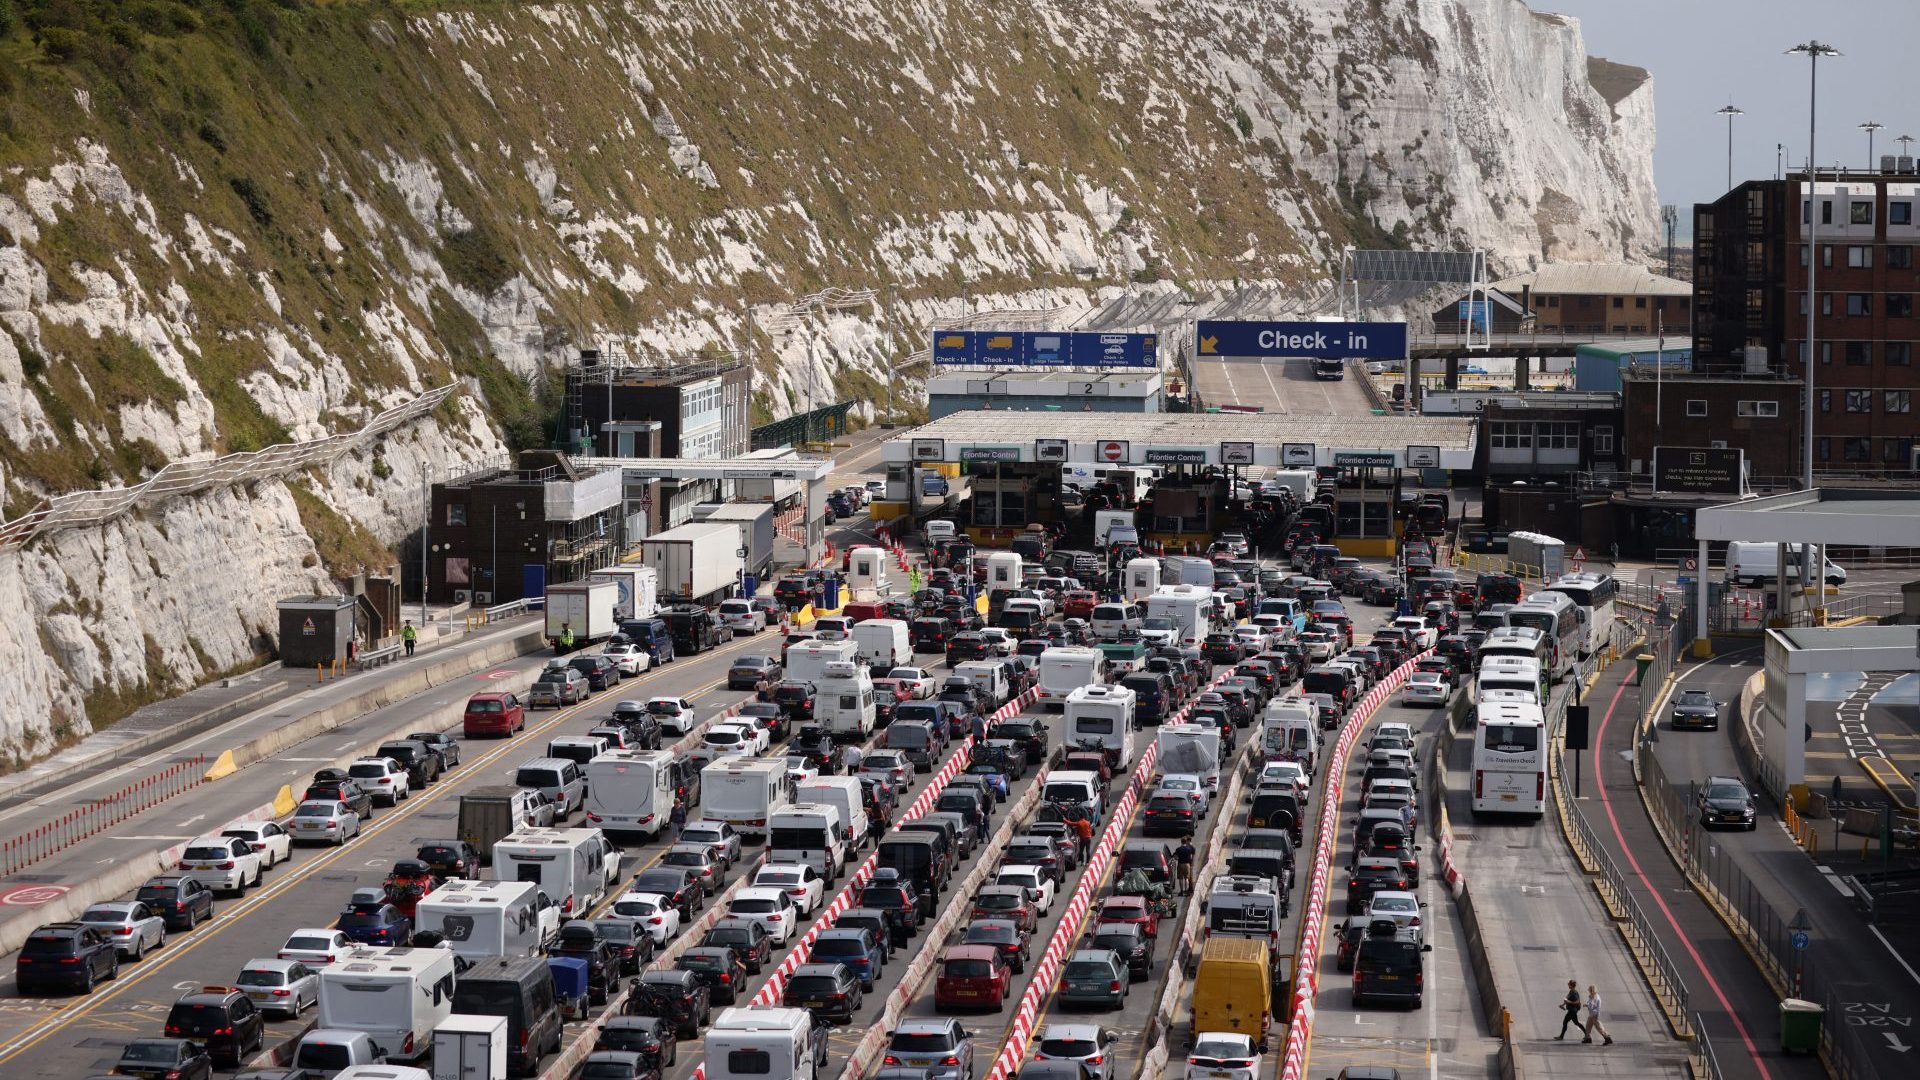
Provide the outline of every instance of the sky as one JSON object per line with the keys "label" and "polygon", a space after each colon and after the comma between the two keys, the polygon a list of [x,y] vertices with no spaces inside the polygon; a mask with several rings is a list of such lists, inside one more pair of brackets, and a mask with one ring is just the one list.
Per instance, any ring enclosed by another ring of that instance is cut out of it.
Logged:
{"label": "sky", "polygon": [[1901,151],[1894,137],[1913,135],[1912,154],[1920,158],[1920,94],[1914,93],[1914,71],[1920,63],[1920,0],[1554,0],[1529,0],[1531,8],[1579,17],[1588,54],[1648,69],[1654,76],[1657,141],[1655,171],[1660,202],[1679,204],[1682,229],[1691,227],[1690,204],[1715,199],[1726,190],[1727,119],[1715,112],[1730,102],[1745,113],[1734,118],[1733,181],[1775,176],[1776,144],[1785,143],[1788,162],[1803,163],[1808,145],[1809,60],[1784,50],[1816,39],[1846,54],[1819,60],[1817,154],[1821,165],[1867,166],[1868,138],[1856,125],[1876,120],[1885,126],[1874,135],[1873,156]]}

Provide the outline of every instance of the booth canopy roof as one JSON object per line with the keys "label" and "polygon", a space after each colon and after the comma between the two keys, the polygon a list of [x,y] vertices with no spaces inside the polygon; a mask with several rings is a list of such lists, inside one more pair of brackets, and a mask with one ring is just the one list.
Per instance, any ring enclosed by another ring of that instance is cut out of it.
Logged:
{"label": "booth canopy roof", "polygon": [[1803,542],[1855,546],[1920,547],[1920,492],[1819,488],[1704,508],[1696,513],[1696,536],[1699,540],[1786,543]]}

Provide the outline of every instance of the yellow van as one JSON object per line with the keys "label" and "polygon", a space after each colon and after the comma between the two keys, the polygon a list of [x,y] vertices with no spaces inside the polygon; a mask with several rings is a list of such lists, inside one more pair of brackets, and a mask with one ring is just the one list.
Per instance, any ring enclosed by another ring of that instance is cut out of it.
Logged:
{"label": "yellow van", "polygon": [[1215,936],[1206,940],[1192,996],[1193,1032],[1231,1032],[1252,1036],[1262,1053],[1266,1053],[1272,1014],[1269,948],[1263,940]]}

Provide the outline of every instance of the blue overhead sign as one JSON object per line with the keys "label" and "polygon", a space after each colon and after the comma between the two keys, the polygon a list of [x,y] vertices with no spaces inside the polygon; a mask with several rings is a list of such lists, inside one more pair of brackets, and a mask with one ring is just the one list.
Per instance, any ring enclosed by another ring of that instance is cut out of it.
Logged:
{"label": "blue overhead sign", "polygon": [[1403,359],[1407,354],[1407,332],[1405,323],[1375,322],[1283,322],[1212,320],[1196,321],[1196,343],[1199,356],[1284,358],[1293,357],[1328,359],[1361,358]]}
{"label": "blue overhead sign", "polygon": [[1157,335],[1128,333],[971,331],[934,331],[931,352],[937,366],[1030,367],[1046,366],[1116,368],[1157,368]]}

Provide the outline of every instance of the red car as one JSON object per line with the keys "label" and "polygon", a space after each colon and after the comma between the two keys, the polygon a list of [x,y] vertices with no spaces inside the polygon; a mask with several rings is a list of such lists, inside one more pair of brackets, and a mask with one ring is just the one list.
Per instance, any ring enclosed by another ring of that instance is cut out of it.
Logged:
{"label": "red car", "polygon": [[1157,937],[1159,918],[1153,911],[1144,898],[1135,896],[1112,896],[1103,901],[1096,921],[1100,923],[1128,923],[1139,926],[1148,937]]}
{"label": "red car", "polygon": [[1093,611],[1099,601],[1097,594],[1089,590],[1075,590],[1065,593],[1061,601],[1061,609],[1063,617],[1072,618],[1091,619]]}
{"label": "red car", "polygon": [[935,984],[935,1006],[938,1011],[965,1007],[982,1008],[998,1011],[1011,993],[1011,971],[1001,950],[989,945],[957,945],[949,948],[941,958],[941,967]]}
{"label": "red car", "polygon": [[525,713],[523,704],[516,694],[508,692],[490,692],[472,695],[466,705],[463,716],[463,732],[466,737],[491,736],[507,737],[525,728]]}

